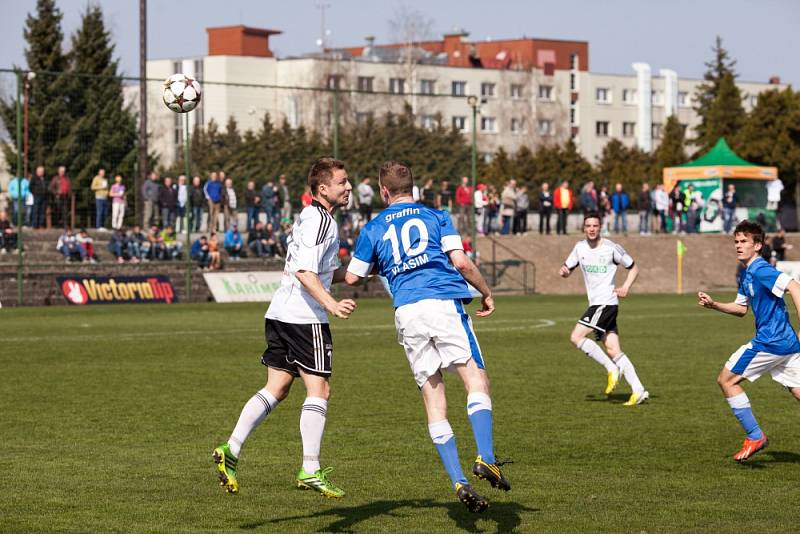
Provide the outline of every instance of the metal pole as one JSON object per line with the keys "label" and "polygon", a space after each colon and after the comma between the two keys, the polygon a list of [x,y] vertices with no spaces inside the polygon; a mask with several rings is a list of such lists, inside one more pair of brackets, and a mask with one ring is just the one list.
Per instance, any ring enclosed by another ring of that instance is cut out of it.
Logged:
{"label": "metal pole", "polygon": [[23,112],[24,117],[23,126],[24,131],[23,136],[24,143],[23,154],[24,158],[23,163],[23,176],[28,176],[29,156],[29,97],[29,88],[30,84],[29,79],[32,73],[27,73],[24,79],[24,89]]}
{"label": "metal pole", "polygon": [[472,207],[471,223],[472,237],[473,257],[477,264],[477,253],[478,249],[477,240],[477,221],[475,205],[475,195],[477,183],[477,140],[476,136],[477,126],[477,105],[472,105],[472,135],[471,158],[471,172],[472,192],[473,196],[472,201]]}
{"label": "metal pole", "polygon": [[17,179],[17,231],[17,250],[18,254],[17,265],[17,307],[23,304],[23,251],[22,210],[23,208],[22,195],[23,160],[22,155],[22,103],[23,75],[21,71],[17,71],[16,125]]}
{"label": "metal pole", "polygon": [[185,113],[184,151],[185,169],[187,198],[185,207],[186,225],[186,239],[184,252],[186,264],[186,302],[191,302],[192,294],[192,260],[190,256],[191,248],[191,227],[192,221],[191,212],[192,206],[191,202],[190,163],[190,148],[189,125],[189,114]]}
{"label": "metal pole", "polygon": [[338,98],[338,89],[334,89],[333,96],[333,117],[334,121],[333,128],[333,152],[334,158],[339,159],[339,121]]}
{"label": "metal pole", "polygon": [[136,220],[142,212],[143,200],[140,193],[147,176],[148,168],[147,110],[147,73],[146,69],[147,55],[147,0],[139,0],[139,29],[140,33],[139,46],[139,123],[138,141],[137,170],[134,179],[134,219]]}

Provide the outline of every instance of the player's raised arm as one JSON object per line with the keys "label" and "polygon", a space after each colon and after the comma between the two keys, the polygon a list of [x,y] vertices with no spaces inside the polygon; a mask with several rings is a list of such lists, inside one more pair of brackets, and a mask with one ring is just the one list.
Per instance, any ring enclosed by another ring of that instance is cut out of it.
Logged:
{"label": "player's raised arm", "polygon": [[798,319],[800,322],[800,283],[794,280],[788,283],[786,290],[791,296],[791,297],[796,309],[796,313],[798,314]]}
{"label": "player's raised arm", "polygon": [[698,294],[698,304],[706,308],[741,317],[747,314],[748,307],[748,303],[747,299],[744,295],[738,294],[735,301],[727,303],[723,303],[715,301],[707,294],[701,291]]}
{"label": "player's raised arm", "polygon": [[578,246],[574,247],[562,266],[560,267],[559,271],[559,275],[565,278],[569,277],[574,269],[579,265],[579,261],[577,251],[577,247]]}
{"label": "player's raised arm", "polygon": [[639,273],[639,267],[635,263],[633,259],[625,250],[621,245],[615,244],[613,252],[613,261],[618,264],[620,264],[628,270],[628,272],[625,281],[621,287],[615,289],[614,291],[619,298],[625,298],[636,280]]}
{"label": "player's raised arm", "polygon": [[468,283],[472,285],[482,295],[482,309],[476,312],[477,316],[484,317],[490,315],[495,309],[493,298],[489,287],[477,267],[467,255],[461,249],[455,249],[448,252],[448,255],[451,262]]}
{"label": "player's raised arm", "polygon": [[355,309],[357,305],[355,301],[351,299],[345,299],[338,301],[330,295],[323,285],[317,273],[311,271],[301,270],[295,272],[295,276],[307,292],[330,313],[335,316],[342,319],[347,319]]}

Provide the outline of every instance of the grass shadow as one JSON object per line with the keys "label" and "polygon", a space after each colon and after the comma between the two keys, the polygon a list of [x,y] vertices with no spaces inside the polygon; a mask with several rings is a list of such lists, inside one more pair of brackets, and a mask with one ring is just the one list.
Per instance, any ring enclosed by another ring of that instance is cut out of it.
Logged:
{"label": "grass shadow", "polygon": [[741,462],[740,465],[752,469],[762,469],[774,463],[800,463],[800,454],[787,451],[765,451],[765,452],[756,457],[745,462]]}
{"label": "grass shadow", "polygon": [[[496,522],[496,532],[514,532],[522,523],[521,512],[536,512],[540,509],[526,507],[515,502],[492,503],[487,511],[481,514],[474,514],[467,511],[462,504],[455,502],[442,503],[429,499],[408,499],[395,501],[384,500],[351,507],[338,507],[301,515],[294,515],[267,520],[250,522],[240,525],[240,529],[251,530],[269,525],[280,529],[280,524],[304,519],[329,518],[333,521],[318,530],[318,532],[353,533],[361,522],[381,516],[405,517],[414,512],[414,509],[429,509],[443,508],[458,527],[469,532],[481,532],[477,526],[477,520],[482,519]],[[402,509],[409,509],[405,513]]]}
{"label": "grass shadow", "polygon": [[609,395],[599,394],[590,394],[586,395],[585,400],[589,402],[623,402],[628,400],[630,396],[629,394],[621,393],[613,393]]}

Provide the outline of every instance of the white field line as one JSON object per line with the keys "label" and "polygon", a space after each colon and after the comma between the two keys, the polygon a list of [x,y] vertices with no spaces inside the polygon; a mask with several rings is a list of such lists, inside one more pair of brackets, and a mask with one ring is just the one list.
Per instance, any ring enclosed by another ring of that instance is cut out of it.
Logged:
{"label": "white field line", "polygon": [[[78,333],[65,335],[0,337],[3,343],[17,343],[51,341],[63,342],[68,341],[112,340],[135,340],[152,337],[171,336],[216,336],[227,334],[249,334],[253,337],[263,338],[263,329],[247,328],[230,328],[219,331],[209,331],[208,329],[166,330],[138,332],[110,332],[106,334],[96,334]],[[478,333],[535,330],[554,326],[558,323],[575,323],[579,314],[568,317],[529,319],[491,319],[475,318],[472,323]],[[352,326],[334,326],[333,331],[334,335],[339,335],[359,337],[373,335],[376,330],[391,332],[395,330],[394,324],[389,323],[370,325],[367,330],[357,325],[357,321],[353,320]],[[624,315],[623,323],[628,321],[670,318],[681,318],[707,315],[709,312],[688,312],[671,314],[632,314]]]}

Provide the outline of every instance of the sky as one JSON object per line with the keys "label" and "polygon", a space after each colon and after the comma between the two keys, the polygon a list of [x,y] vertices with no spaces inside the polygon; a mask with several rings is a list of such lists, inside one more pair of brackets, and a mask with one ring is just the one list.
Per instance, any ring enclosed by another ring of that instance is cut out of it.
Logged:
{"label": "sky", "polygon": [[[290,0],[200,0],[184,1],[150,0],[148,4],[148,55],[149,59],[201,56],[207,53],[206,27],[244,24],[254,27],[281,30],[283,34],[271,38],[271,48],[278,57],[314,52],[321,34],[321,2],[328,6],[325,10],[328,46],[357,46],[369,35],[375,36],[377,44],[390,42],[394,35],[389,21],[400,11],[417,12],[431,22],[431,37],[436,39],[457,27],[467,30],[473,40],[534,37],[589,41],[590,71],[598,73],[632,74],[632,62],[648,62],[656,73],[661,68],[671,68],[684,78],[701,78],[716,35],[720,35],[731,56],[737,60],[736,70],[741,80],[766,82],[773,75],[781,76],[781,81],[800,88],[800,0],[570,0],[561,2],[550,0]],[[124,74],[138,76],[138,0],[92,0],[102,7]],[[35,10],[36,0],[0,0],[0,69],[24,64],[23,26],[28,13]],[[78,25],[89,0],[55,0],[64,15],[63,30],[68,37]]]}

